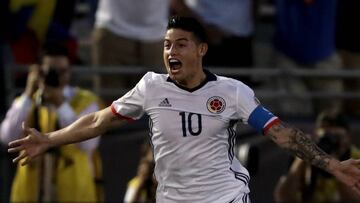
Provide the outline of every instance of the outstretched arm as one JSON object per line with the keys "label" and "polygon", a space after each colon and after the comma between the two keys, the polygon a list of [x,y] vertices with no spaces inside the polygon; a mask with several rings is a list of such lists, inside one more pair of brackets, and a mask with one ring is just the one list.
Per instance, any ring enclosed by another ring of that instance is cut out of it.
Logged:
{"label": "outstretched arm", "polygon": [[276,143],[281,147],[290,151],[297,156],[303,160],[332,174],[340,181],[346,185],[350,187],[360,196],[360,171],[358,167],[360,160],[355,160],[351,159],[341,162],[333,157],[327,154],[323,151],[308,137],[301,131],[295,128],[285,126],[282,122],[274,125],[267,131],[266,135],[268,136]]}
{"label": "outstretched arm", "polygon": [[45,136],[33,128],[28,128],[23,123],[23,128],[24,132],[27,136],[24,138],[13,141],[9,143],[9,147],[8,152],[18,152],[23,151],[12,162],[17,162],[23,159],[25,159],[22,165],[24,165],[28,163],[36,157],[50,148],[55,147],[61,145],[73,143],[83,141],[95,137],[101,134],[110,129],[121,126],[126,121],[118,117],[111,112],[110,107],[109,107],[99,111],[85,115],[70,125],[64,128],[57,131],[52,132],[45,134]]}

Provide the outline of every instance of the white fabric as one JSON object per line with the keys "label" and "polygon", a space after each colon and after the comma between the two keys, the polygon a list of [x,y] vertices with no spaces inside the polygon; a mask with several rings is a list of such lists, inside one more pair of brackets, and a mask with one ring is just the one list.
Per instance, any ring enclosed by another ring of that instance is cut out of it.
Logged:
{"label": "white fabric", "polygon": [[165,32],[169,14],[170,1],[168,0],[100,0],[96,15],[95,26],[99,28],[105,28],[121,36],[134,39],[152,42],[162,40]]}
{"label": "white fabric", "polygon": [[10,108],[7,112],[5,117],[1,124],[0,133],[0,141],[5,144],[6,144],[13,140],[22,136],[22,130],[21,126],[23,121],[25,121],[30,110],[32,104],[32,100],[27,96],[23,94],[17,99],[13,102]]}
{"label": "white fabric", "polygon": [[215,25],[221,28],[225,31],[233,35],[238,36],[246,37],[252,34],[254,30],[253,8],[251,0],[220,0],[222,1],[214,0],[185,0],[185,3],[207,23],[210,24]]}
{"label": "white fabric", "polygon": [[66,126],[72,123],[76,117],[76,115],[69,103],[65,102],[57,109],[57,110],[60,126]]}
{"label": "white fabric", "polygon": [[[250,88],[239,81],[224,77],[218,76],[216,81],[209,81],[202,87],[192,92],[186,91],[167,80],[168,75],[148,72],[133,89],[121,98],[113,102],[112,107],[117,114],[139,120],[145,112],[150,117],[150,137],[154,148],[155,168],[155,175],[158,182],[157,203],[186,202],[229,202],[243,193],[249,193],[248,181],[249,177],[248,172],[234,156],[235,134],[236,125],[231,126],[232,120],[241,120],[244,124],[258,104],[254,98],[254,93]],[[208,110],[207,103],[213,95],[223,99],[225,107],[221,113],[213,113]]]}
{"label": "white fabric", "polygon": [[[0,141],[6,144],[11,141],[19,138],[23,136],[22,128],[21,126],[22,122],[26,120],[30,111],[31,106],[33,102],[29,97],[23,94],[17,99],[12,103],[12,105],[8,111],[5,118],[1,124],[0,135]],[[70,87],[68,86],[64,88],[64,95],[66,100],[57,110],[58,115],[59,119],[59,123],[61,128],[65,127],[79,118],[79,117],[88,113],[96,111],[100,109],[98,105],[94,103],[85,108],[81,113],[77,115],[71,107],[68,102],[76,95],[75,87]],[[78,147],[83,150],[90,153],[98,146],[100,137],[94,138],[77,144]]]}

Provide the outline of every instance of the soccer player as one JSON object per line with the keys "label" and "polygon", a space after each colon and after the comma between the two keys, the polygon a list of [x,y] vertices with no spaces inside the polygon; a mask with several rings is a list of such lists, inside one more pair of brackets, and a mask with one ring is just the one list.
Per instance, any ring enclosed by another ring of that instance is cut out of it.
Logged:
{"label": "soccer player", "polygon": [[290,151],[304,160],[332,174],[360,195],[360,170],[356,167],[360,160],[348,160],[341,162],[322,151],[307,137],[300,130],[287,126],[277,117],[263,107],[256,98],[252,89],[239,81],[213,74],[202,67],[202,59],[207,50],[207,45],[204,31],[200,24],[192,18],[178,17],[172,17],[169,21],[164,40],[163,56],[167,74],[146,73],[134,88],[125,95],[114,102],[106,109],[84,116],[67,127],[53,132],[42,134],[35,129],[22,125],[26,137],[9,143],[9,152],[21,152],[13,161],[27,164],[40,154],[55,146],[82,141],[104,133],[108,129],[119,127],[125,123],[138,119],[146,113],[150,120],[150,137],[154,152],[155,166],[155,176],[158,182],[156,201],[160,203],[185,202],[234,202],[249,202],[249,173],[234,156],[235,132],[237,122],[246,123],[257,129],[276,143],[281,147]]}

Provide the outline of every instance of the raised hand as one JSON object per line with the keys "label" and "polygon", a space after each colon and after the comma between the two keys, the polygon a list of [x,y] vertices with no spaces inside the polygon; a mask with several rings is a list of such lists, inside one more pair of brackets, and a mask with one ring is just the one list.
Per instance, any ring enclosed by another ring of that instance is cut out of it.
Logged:
{"label": "raised hand", "polygon": [[37,89],[38,89],[39,85],[40,73],[40,69],[39,65],[35,64],[30,66],[29,71],[27,78],[27,81],[25,90],[25,94],[31,98]]}
{"label": "raised hand", "polygon": [[9,148],[8,151],[9,153],[20,152],[18,156],[12,160],[14,163],[19,162],[19,161],[24,159],[24,160],[21,164],[21,165],[25,165],[27,164],[39,155],[45,152],[50,146],[49,138],[48,137],[43,135],[39,132],[36,129],[27,127],[23,121],[22,126],[23,130],[26,136],[26,137],[21,139],[15,140],[11,142],[8,144]]}

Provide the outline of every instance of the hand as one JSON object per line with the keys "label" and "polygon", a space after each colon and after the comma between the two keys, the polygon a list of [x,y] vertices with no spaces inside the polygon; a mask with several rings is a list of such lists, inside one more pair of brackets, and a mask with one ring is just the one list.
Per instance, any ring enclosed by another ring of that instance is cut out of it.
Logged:
{"label": "hand", "polygon": [[25,90],[25,94],[30,97],[31,97],[38,88],[39,81],[40,75],[40,67],[36,64],[29,66],[29,72],[27,77],[27,81]]}
{"label": "hand", "polygon": [[9,143],[9,147],[8,151],[9,153],[20,152],[20,153],[17,157],[13,159],[14,164],[15,163],[21,160],[25,159],[21,164],[21,165],[25,165],[27,164],[39,155],[43,153],[49,148],[50,148],[50,142],[48,137],[43,135],[35,129],[33,128],[26,127],[24,122],[23,121],[22,126],[24,132],[27,136],[24,138],[13,141]]}
{"label": "hand", "polygon": [[332,165],[332,174],[340,181],[346,185],[350,188],[359,196],[360,196],[360,168],[359,170],[360,159],[350,159],[340,162],[335,162],[333,161],[329,163]]}

